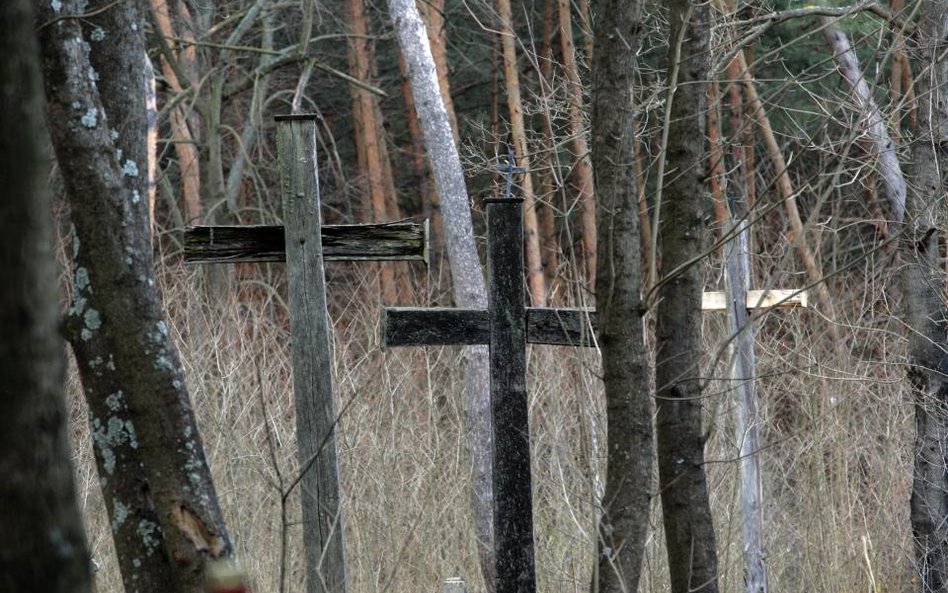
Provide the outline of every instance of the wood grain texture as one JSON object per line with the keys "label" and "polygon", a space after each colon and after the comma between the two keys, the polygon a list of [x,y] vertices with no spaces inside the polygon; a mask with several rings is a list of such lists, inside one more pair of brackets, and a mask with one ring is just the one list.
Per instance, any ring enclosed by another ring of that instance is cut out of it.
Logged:
{"label": "wood grain texture", "polygon": [[327,309],[321,237],[314,120],[295,119],[279,122],[277,137],[285,225],[285,247],[288,276],[292,358],[301,477],[298,484],[302,491],[303,532],[308,593],[344,593],[348,590],[334,429],[336,424],[332,385],[332,350],[331,329]]}
{"label": "wood grain texture", "polygon": [[495,587],[496,593],[534,593],[536,589],[535,561],[533,529],[531,462],[528,402],[526,390],[526,317],[523,275],[523,225],[521,221],[523,206],[521,200],[492,200],[487,203],[489,303],[488,311],[491,403],[493,435],[493,448]]}
{"label": "wood grain texture", "polygon": [[[322,227],[322,254],[325,261],[394,260],[411,260],[428,262],[428,222],[404,222],[383,224],[329,225]],[[186,229],[184,237],[184,262],[190,263],[286,262],[284,227],[273,225],[257,225],[253,226],[197,226]]]}
{"label": "wood grain texture", "polygon": [[[475,345],[487,345],[489,339],[488,314],[486,310],[439,308],[396,308],[384,308],[382,325],[383,329],[382,343],[384,347],[415,346]],[[596,326],[596,313],[589,310],[575,309],[526,308],[527,343],[537,344],[590,347],[596,345],[593,337]]]}

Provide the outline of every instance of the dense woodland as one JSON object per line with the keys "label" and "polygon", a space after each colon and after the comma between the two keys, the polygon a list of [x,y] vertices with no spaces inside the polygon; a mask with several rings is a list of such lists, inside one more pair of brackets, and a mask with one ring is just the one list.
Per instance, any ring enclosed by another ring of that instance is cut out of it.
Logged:
{"label": "dense woodland", "polygon": [[[945,228],[948,163],[948,0],[786,1],[496,0],[2,0],[0,21],[0,177],[8,191],[0,207],[0,267],[9,275],[0,291],[0,371],[7,408],[0,418],[0,590],[57,592],[352,591],[587,592],[948,591],[948,265]],[[331,327],[332,435],[312,457],[338,454],[339,506],[324,547],[313,547],[302,526],[321,517],[300,432],[290,275],[283,263],[186,264],[185,228],[201,225],[282,225],[287,222],[276,115],[316,114],[315,165],[323,225],[429,220],[428,262],[325,262],[326,300]],[[496,583],[495,533],[492,470],[491,393],[486,345],[382,348],[386,306],[486,308],[487,198],[523,198],[523,282],[528,306],[595,309],[588,348],[529,345],[526,360],[536,582]],[[343,565],[326,559],[344,547]]]}

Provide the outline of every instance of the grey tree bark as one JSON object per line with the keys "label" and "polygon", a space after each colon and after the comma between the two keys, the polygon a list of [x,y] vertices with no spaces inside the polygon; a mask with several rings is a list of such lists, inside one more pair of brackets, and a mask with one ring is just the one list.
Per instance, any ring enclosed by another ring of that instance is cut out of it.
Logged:
{"label": "grey tree bark", "polygon": [[0,4],[0,106],[0,177],[3,181],[5,196],[0,202],[0,267],[5,277],[0,289],[0,392],[4,405],[0,420],[0,523],[4,527],[0,547],[0,591],[41,591],[49,593],[84,593],[90,591],[91,583],[87,545],[76,496],[67,431],[67,409],[64,394],[64,343],[59,333],[58,276],[53,251],[53,232],[42,119],[42,90],[31,0],[10,0]]}
{"label": "grey tree bark", "polygon": [[[124,581],[128,590],[202,592],[207,562],[230,556],[231,547],[198,433],[177,350],[171,340],[155,287],[148,223],[144,23],[137,2],[108,3],[68,1],[41,3],[39,32],[45,66],[48,126],[70,204],[74,228],[72,304],[66,319],[67,337],[73,347],[89,408],[100,480],[112,521]],[[75,18],[81,9],[95,12],[94,16]]]}
{"label": "grey tree bark", "polygon": [[[414,0],[388,0],[389,13],[394,23],[399,45],[408,69],[408,75],[437,191],[441,201],[444,241],[452,277],[455,304],[459,307],[485,309],[487,305],[485,282],[474,239],[469,201],[463,171],[448,114],[441,93],[425,25],[421,18]],[[492,436],[489,394],[488,354],[485,346],[465,347],[468,439],[471,458],[473,491],[472,500],[476,534],[482,570],[488,591],[492,591],[494,578],[491,458]]]}
{"label": "grey tree bark", "polygon": [[909,332],[909,377],[914,398],[916,429],[913,485],[910,506],[910,515],[916,550],[916,564],[921,592],[948,592],[948,476],[945,472],[945,451],[948,446],[948,322],[944,292],[946,278],[939,253],[939,242],[946,219],[944,192],[948,162],[948,58],[948,3],[943,0],[921,0],[915,53],[920,65],[916,83],[918,116],[915,136],[911,149],[913,163],[906,207],[907,219],[902,232],[901,249],[904,260],[902,276],[905,304],[905,319]]}
{"label": "grey tree bark", "polygon": [[668,3],[671,26],[669,54],[670,71],[677,64],[677,80],[670,81],[673,100],[670,113],[666,159],[667,180],[660,225],[663,274],[656,315],[656,373],[657,401],[656,430],[660,486],[667,548],[673,593],[716,592],[718,587],[716,546],[704,466],[704,440],[702,428],[703,402],[699,364],[702,320],[701,302],[704,283],[703,267],[699,259],[705,248],[706,237],[705,208],[707,203],[705,118],[710,32],[710,7],[705,1],[675,0]]}
{"label": "grey tree bark", "polygon": [[871,141],[872,153],[878,160],[876,167],[883,181],[883,188],[893,216],[897,224],[904,220],[907,188],[898,157],[896,144],[890,137],[884,117],[873,99],[868,83],[862,73],[858,59],[845,34],[835,25],[835,21],[830,17],[820,17],[824,37],[831,50],[839,72],[850,88],[852,98],[860,113],[860,118]]}
{"label": "grey tree bark", "polygon": [[621,593],[637,591],[647,532],[654,462],[653,407],[651,398],[641,298],[642,267],[634,153],[632,88],[642,13],[641,1],[603,0],[597,7],[594,61],[592,71],[592,160],[597,209],[598,261],[595,287],[608,427],[606,486],[600,515],[597,570],[593,589],[603,593]]}

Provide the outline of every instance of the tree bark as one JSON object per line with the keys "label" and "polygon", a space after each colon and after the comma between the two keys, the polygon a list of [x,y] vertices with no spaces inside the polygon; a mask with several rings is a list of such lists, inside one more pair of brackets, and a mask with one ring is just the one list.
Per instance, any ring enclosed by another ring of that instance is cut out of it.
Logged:
{"label": "tree bark", "polygon": [[595,33],[596,52],[592,72],[592,160],[597,196],[598,254],[596,284],[596,302],[607,416],[607,474],[599,526],[598,556],[594,590],[604,593],[624,593],[638,589],[650,511],[654,461],[653,414],[641,297],[642,268],[636,171],[634,167],[633,100],[632,88],[642,20],[642,2],[606,0],[599,4]]}
{"label": "tree bark", "polygon": [[496,4],[500,23],[500,32],[504,63],[504,71],[513,147],[517,160],[517,164],[525,169],[521,188],[524,200],[524,229],[527,278],[530,290],[531,302],[534,307],[543,307],[546,300],[546,286],[539,245],[539,229],[530,163],[532,158],[528,150],[521,95],[516,47],[517,38],[514,28],[510,0],[497,0]]}
{"label": "tree bark", "polygon": [[[353,107],[353,123],[356,130],[356,149],[358,153],[365,187],[368,191],[372,222],[381,222],[389,219],[387,196],[394,193],[391,175],[385,176],[382,145],[385,139],[382,135],[376,96],[361,86],[350,85]],[[349,59],[350,75],[360,81],[369,81],[373,56],[367,37],[369,32],[362,0],[346,0],[346,11],[350,33],[349,44]],[[385,304],[394,304],[396,300],[395,274],[393,266],[385,264],[376,264],[379,274],[381,300]]]}
{"label": "tree bark", "polygon": [[[186,224],[199,224],[202,218],[201,189],[201,174],[195,135],[190,129],[188,116],[184,106],[176,106],[170,113],[171,134],[178,162]],[[163,76],[174,93],[181,93],[197,84],[195,72],[196,64],[196,45],[186,45],[179,53],[172,50],[169,45],[169,53],[161,57],[161,68]],[[173,15],[167,0],[150,0],[152,18],[156,27],[156,34],[164,37],[166,44],[171,44],[173,39],[177,37],[174,16],[189,17],[186,7],[180,5]],[[194,41],[193,28],[179,24],[180,38],[190,42]],[[183,77],[178,76],[179,71]]]}
{"label": "tree bark", "polygon": [[[228,557],[232,552],[194,418],[177,350],[171,340],[155,287],[147,217],[145,89],[143,22],[136,3],[125,1],[84,20],[91,43],[87,45],[78,19],[60,19],[40,30],[46,77],[47,115],[54,148],[70,203],[75,235],[72,301],[66,324],[89,407],[100,479],[112,519],[123,577],[128,590],[202,592],[205,567],[211,559]],[[43,23],[57,17],[55,7],[44,3],[40,15]],[[80,2],[62,2],[64,14],[78,14]],[[89,3],[89,11],[107,6],[104,1]]]}
{"label": "tree bark", "polygon": [[664,274],[656,314],[656,366],[657,406],[656,428],[661,497],[669,565],[673,593],[705,592],[713,593],[718,590],[717,556],[704,463],[704,440],[702,428],[703,403],[699,361],[701,349],[702,323],[701,299],[704,286],[703,264],[699,259],[704,252],[706,230],[704,209],[707,204],[705,130],[706,87],[710,36],[710,8],[706,3],[687,0],[669,2],[671,24],[669,65],[678,60],[677,88],[670,111],[667,151],[667,181],[660,225],[662,260]]}
{"label": "tree bark", "polygon": [[904,219],[906,194],[907,190],[898,158],[896,145],[889,135],[885,119],[873,100],[869,86],[862,73],[858,59],[845,34],[835,24],[834,20],[829,17],[820,17],[823,35],[832,52],[837,68],[849,87],[854,101],[860,113],[860,120],[865,122],[866,132],[871,143],[870,153],[878,160],[875,168],[882,177],[886,196],[892,215],[897,223],[901,223]]}
{"label": "tree bark", "polygon": [[[394,22],[399,45],[407,66],[412,89],[441,206],[444,224],[444,237],[453,283],[453,293],[456,307],[487,309],[486,287],[474,240],[472,221],[464,175],[450,122],[440,90],[426,30],[414,0],[388,0],[389,13]],[[491,461],[491,430],[487,349],[483,346],[465,347],[468,438],[472,469],[472,503],[478,549],[487,590],[492,591],[494,578]]]}
{"label": "tree bark", "polygon": [[587,283],[589,287],[595,287],[597,250],[594,184],[586,134],[586,128],[583,113],[583,90],[576,59],[570,10],[570,0],[558,0],[558,11],[563,67],[568,81],[569,115],[574,177],[578,190],[582,213],[581,219],[582,239]]}
{"label": "tree bark", "polygon": [[4,534],[0,546],[0,591],[41,591],[45,593],[87,593],[92,587],[87,544],[76,496],[67,431],[68,416],[64,385],[65,378],[64,343],[59,333],[58,279],[53,249],[54,243],[43,128],[40,72],[31,0],[11,0],[0,4],[0,49],[5,58],[0,62],[0,177],[4,183],[5,198],[0,201],[0,268],[5,276],[0,291],[0,324],[4,334],[0,344],[0,381],[4,406],[0,421],[0,519]]}
{"label": "tree bark", "polygon": [[945,220],[944,191],[948,161],[948,61],[945,57],[948,28],[948,3],[943,0],[924,0],[919,10],[918,45],[915,51],[924,74],[916,77],[918,118],[912,147],[913,167],[907,203],[907,221],[903,229],[901,246],[905,261],[902,277],[905,302],[905,317],[909,332],[909,377],[914,397],[916,426],[913,488],[910,503],[912,528],[915,541],[919,589],[923,593],[948,591],[948,526],[945,521],[948,511],[948,477],[945,472],[944,450],[948,443],[948,346],[944,296],[945,278],[939,255],[939,241]]}

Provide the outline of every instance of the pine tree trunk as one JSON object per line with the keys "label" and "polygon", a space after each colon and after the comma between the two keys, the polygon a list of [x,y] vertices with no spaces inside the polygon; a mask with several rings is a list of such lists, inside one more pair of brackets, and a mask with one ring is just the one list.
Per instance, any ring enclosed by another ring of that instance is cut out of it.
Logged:
{"label": "pine tree trunk", "polygon": [[636,57],[642,25],[642,3],[623,0],[604,0],[595,31],[596,53],[592,70],[592,161],[598,195],[597,208],[599,255],[596,282],[596,303],[606,403],[607,437],[607,475],[598,531],[598,564],[593,589],[603,593],[628,593],[638,589],[651,506],[654,459],[653,414],[641,297],[642,261],[639,256],[640,240],[635,170],[632,164],[636,139],[631,129]]}
{"label": "pine tree trunk", "polygon": [[701,301],[704,285],[704,271],[701,259],[705,249],[704,209],[707,202],[705,132],[706,87],[710,36],[710,8],[706,3],[687,0],[669,2],[671,24],[669,64],[678,63],[677,89],[671,105],[666,158],[667,179],[660,225],[663,276],[656,314],[656,368],[657,404],[656,429],[660,486],[672,593],[715,593],[718,589],[717,555],[704,462],[703,404],[700,365],[702,316]]}
{"label": "pine tree trunk", "polygon": [[[356,129],[356,148],[362,168],[362,177],[368,190],[372,221],[381,222],[389,219],[387,193],[394,193],[394,186],[386,188],[386,181],[391,182],[391,172],[387,177],[383,162],[381,144],[385,141],[380,135],[381,124],[377,118],[379,114],[374,95],[364,88],[356,85],[350,85],[354,113],[353,122]],[[346,10],[350,32],[349,43],[349,57],[350,75],[360,81],[369,81],[373,56],[367,40],[369,33],[362,0],[346,0]],[[396,300],[396,287],[393,266],[384,264],[377,264],[381,301],[385,304],[394,304]]]}
{"label": "pine tree trunk", "polygon": [[597,252],[595,198],[595,192],[583,113],[583,90],[576,60],[570,11],[570,0],[558,0],[558,12],[563,66],[568,82],[570,132],[573,156],[573,174],[577,186],[582,212],[581,222],[582,236],[587,283],[590,288],[595,286]]}
{"label": "pine tree trunk", "polygon": [[0,590],[12,592],[88,593],[92,587],[87,543],[76,496],[68,431],[68,413],[65,397],[64,343],[59,333],[58,272],[53,253],[54,240],[45,145],[46,132],[42,122],[42,90],[31,0],[8,0],[0,4],[0,99],[0,177],[4,184],[4,198],[0,202],[0,266],[5,276],[0,291],[0,326],[4,331],[0,344],[0,382],[2,386],[3,412],[0,419],[0,523],[4,529],[0,546]]}
{"label": "pine tree trunk", "polygon": [[539,232],[531,168],[531,156],[528,149],[523,112],[516,47],[517,39],[513,24],[510,0],[497,0],[497,8],[500,25],[501,44],[503,49],[505,80],[513,146],[518,165],[526,170],[522,178],[522,192],[524,200],[524,230],[526,267],[532,305],[541,308],[546,302],[546,288],[539,246]]}
{"label": "pine tree trunk", "polygon": [[[189,126],[189,120],[183,106],[177,106],[171,110],[169,116],[172,140],[178,160],[178,165],[181,182],[181,192],[186,224],[199,224],[202,219],[201,188],[201,177],[200,164],[196,139]],[[156,33],[163,36],[169,45],[169,55],[161,56],[161,69],[164,77],[173,92],[177,94],[197,84],[194,74],[196,51],[194,45],[186,45],[179,53],[170,49],[173,39],[179,36],[176,29],[180,30],[180,37],[187,42],[194,42],[193,28],[186,26],[175,27],[173,15],[167,0],[150,0],[153,21],[157,29]],[[178,73],[183,74],[180,79]]]}

